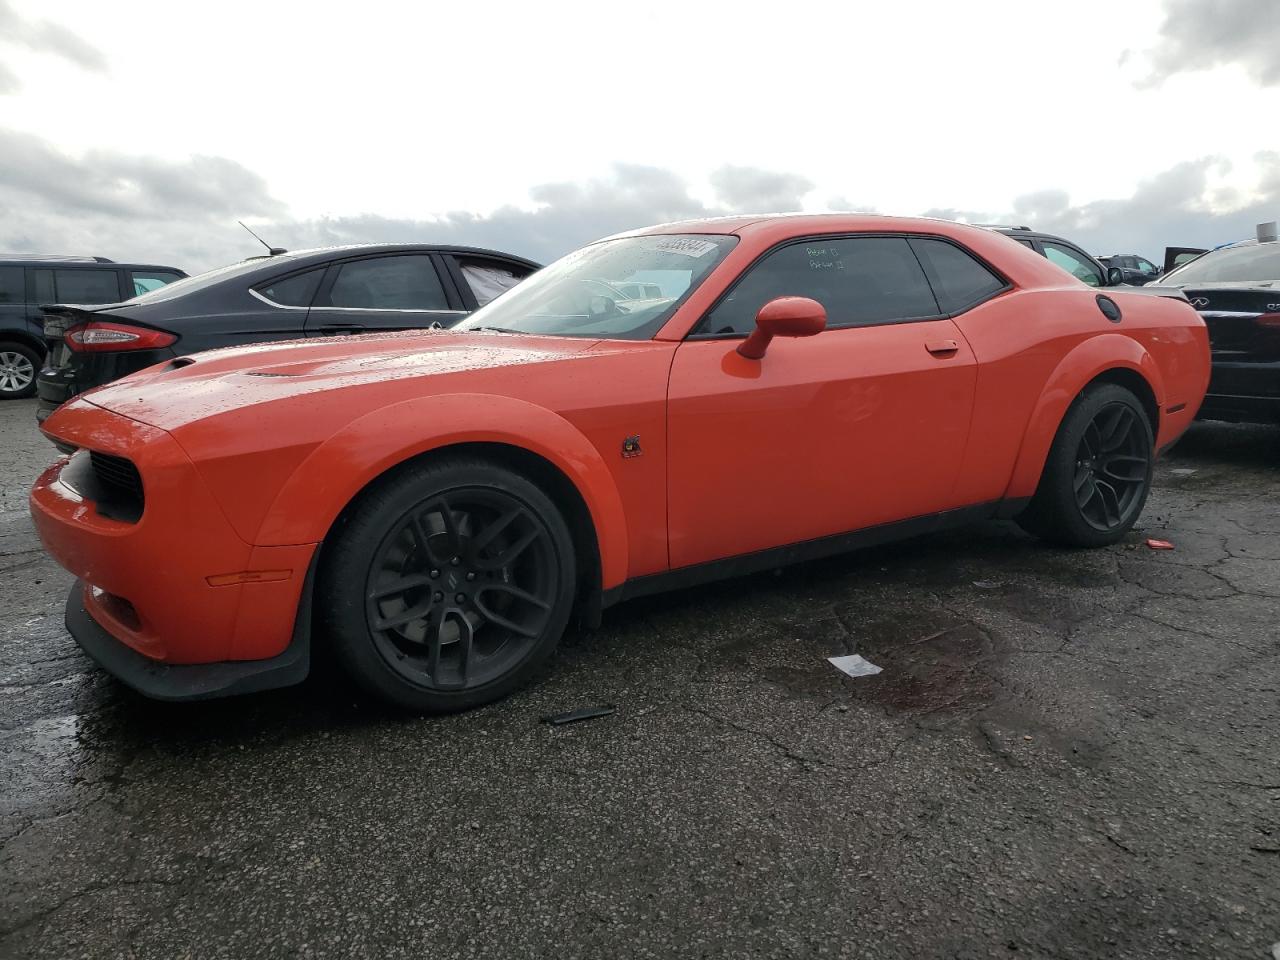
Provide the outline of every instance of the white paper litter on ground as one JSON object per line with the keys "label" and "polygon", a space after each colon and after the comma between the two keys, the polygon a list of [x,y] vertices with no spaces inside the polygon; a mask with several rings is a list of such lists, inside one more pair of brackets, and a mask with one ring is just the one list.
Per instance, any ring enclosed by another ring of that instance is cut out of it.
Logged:
{"label": "white paper litter on ground", "polygon": [[829,657],[828,660],[838,669],[852,677],[870,676],[882,673],[882,668],[866,660],[860,655],[856,654],[838,657]]}

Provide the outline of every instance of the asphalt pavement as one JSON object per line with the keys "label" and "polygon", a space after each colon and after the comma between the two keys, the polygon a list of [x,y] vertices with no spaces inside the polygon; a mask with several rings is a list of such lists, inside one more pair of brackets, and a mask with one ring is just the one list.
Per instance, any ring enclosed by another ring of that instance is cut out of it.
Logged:
{"label": "asphalt pavement", "polygon": [[[1141,526],[1123,545],[1095,551],[1054,550],[1001,522],[615,607],[599,631],[571,635],[537,685],[493,707],[443,719],[399,717],[355,698],[340,677],[322,676],[297,689],[193,706],[149,703],[114,683],[80,655],[61,624],[70,578],[41,554],[25,507],[29,483],[56,452],[35,430],[32,401],[0,405],[0,957],[339,958],[557,957],[1161,958],[1236,957],[1270,960],[1280,937],[1280,429],[1200,423],[1163,462]],[[615,715],[557,729],[539,722],[542,715],[603,703],[616,704]],[[853,652],[884,669],[878,676],[846,677],[825,659]],[[1149,550],[1147,537],[1171,540],[1174,551]]]}

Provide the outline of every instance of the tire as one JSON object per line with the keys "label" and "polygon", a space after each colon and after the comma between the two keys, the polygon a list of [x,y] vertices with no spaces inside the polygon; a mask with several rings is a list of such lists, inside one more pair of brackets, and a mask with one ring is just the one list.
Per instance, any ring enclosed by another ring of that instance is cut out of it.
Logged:
{"label": "tire", "polygon": [[0,345],[0,399],[19,399],[32,396],[36,392],[38,375],[42,361],[42,356],[37,350],[24,343],[13,341],[2,341]]}
{"label": "tire", "polygon": [[418,713],[447,713],[495,701],[526,684],[556,648],[573,608],[576,586],[576,562],[570,530],[560,512],[543,490],[523,476],[490,461],[467,457],[408,465],[367,491],[339,521],[323,548],[316,607],[321,632],[341,670],[367,692],[395,706]]}
{"label": "tire", "polygon": [[1015,520],[1023,529],[1045,540],[1065,546],[1092,547],[1111,545],[1121,540],[1140,515],[1149,492],[1154,462],[1154,436],[1148,414],[1139,399],[1124,387],[1106,382],[1091,384],[1077,397],[1064,417],[1049,452],[1037,490],[1026,510]]}

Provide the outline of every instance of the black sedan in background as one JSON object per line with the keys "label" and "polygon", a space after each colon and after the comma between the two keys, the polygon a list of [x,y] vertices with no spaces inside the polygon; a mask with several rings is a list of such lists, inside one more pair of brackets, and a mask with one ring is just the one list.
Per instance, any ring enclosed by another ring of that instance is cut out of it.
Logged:
{"label": "black sedan in background", "polygon": [[1180,289],[1202,316],[1208,329],[1213,363],[1210,385],[1199,414],[1200,418],[1238,422],[1280,423],[1280,244],[1271,233],[1260,232],[1260,239],[1237,242],[1208,252],[1165,275],[1158,284]]}
{"label": "black sedan in background", "polygon": [[42,308],[48,356],[38,379],[38,421],[76,394],[170,358],[214,348],[304,337],[452,325],[540,267],[536,263],[514,255],[473,248],[410,244],[375,244],[279,253],[224,267],[162,287],[121,303],[98,305],[50,305]]}

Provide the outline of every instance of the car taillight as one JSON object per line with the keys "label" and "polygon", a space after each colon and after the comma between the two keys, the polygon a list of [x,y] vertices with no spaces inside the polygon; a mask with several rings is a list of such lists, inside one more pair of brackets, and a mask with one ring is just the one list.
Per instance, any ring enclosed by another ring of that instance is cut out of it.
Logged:
{"label": "car taillight", "polygon": [[65,344],[74,351],[89,352],[135,351],[167,347],[176,342],[177,338],[174,334],[148,328],[103,321],[92,321],[69,328],[64,335]]}
{"label": "car taillight", "polygon": [[1259,315],[1254,322],[1261,326],[1280,329],[1280,313],[1268,313]]}

